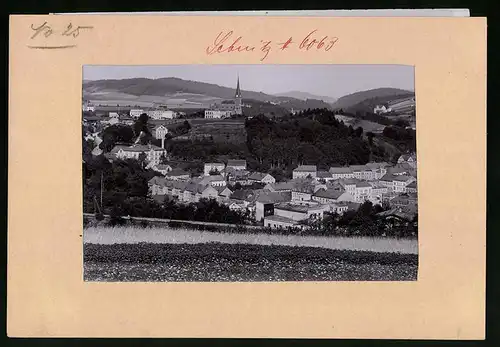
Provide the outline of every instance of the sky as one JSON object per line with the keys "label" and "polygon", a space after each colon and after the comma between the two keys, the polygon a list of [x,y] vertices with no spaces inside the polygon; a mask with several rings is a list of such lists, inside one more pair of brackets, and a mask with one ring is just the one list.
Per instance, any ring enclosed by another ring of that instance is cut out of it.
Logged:
{"label": "sky", "polygon": [[359,91],[377,88],[386,87],[414,90],[414,67],[406,65],[265,65],[187,65],[139,66],[84,66],[83,73],[83,80],[114,79],[122,79],[138,77],[149,78],[176,77],[188,80],[205,82],[227,87],[235,88],[237,76],[239,76],[241,89],[251,91],[263,92],[267,94],[275,94],[293,91],[307,92],[319,96],[327,96],[336,98]]}

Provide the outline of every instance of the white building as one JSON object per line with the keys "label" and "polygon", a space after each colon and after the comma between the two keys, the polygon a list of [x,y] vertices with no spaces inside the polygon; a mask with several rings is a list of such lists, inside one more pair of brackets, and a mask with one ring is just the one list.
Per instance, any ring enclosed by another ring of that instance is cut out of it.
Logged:
{"label": "white building", "polygon": [[253,183],[257,183],[272,184],[276,182],[275,178],[271,175],[266,173],[254,172],[248,176],[248,180]]}
{"label": "white building", "polygon": [[327,205],[319,204],[311,206],[307,206],[297,205],[289,203],[281,203],[274,206],[274,215],[288,218],[297,221],[305,220],[311,218],[320,219],[324,217],[324,212],[328,212],[331,208]]}
{"label": "white building", "polygon": [[229,118],[233,113],[232,111],[220,110],[205,110],[205,118],[210,119],[220,119]]}
{"label": "white building", "polygon": [[246,160],[233,159],[229,159],[227,163],[226,168],[230,168],[234,170],[246,170],[246,166],[247,166]]}
{"label": "white building", "polygon": [[108,114],[110,118],[114,118],[119,119],[119,114],[116,112],[109,112],[109,114]]}
{"label": "white building", "polygon": [[174,111],[168,110],[152,110],[147,112],[148,116],[152,119],[158,120],[165,119],[171,119],[175,118],[176,115]]}
{"label": "white building", "polygon": [[374,108],[373,112],[376,114],[379,114],[391,112],[392,111],[390,107],[386,107],[385,105],[378,105]]}
{"label": "white building", "polygon": [[294,169],[293,172],[293,179],[300,178],[305,178],[309,176],[313,178],[316,178],[317,173],[317,169],[316,165],[301,165]]}
{"label": "white building", "polygon": [[337,180],[338,179],[345,179],[354,178],[354,175],[352,171],[349,167],[331,167],[329,170],[329,171],[332,175],[333,179]]}
{"label": "white building", "polygon": [[138,160],[141,153],[144,153],[146,156],[146,161],[154,165],[159,165],[160,161],[162,155],[166,154],[166,150],[156,146],[152,145],[140,145],[136,145],[128,146],[123,146],[119,145],[114,147],[110,153],[114,155],[117,159],[134,159]]}
{"label": "white building", "polygon": [[225,164],[223,163],[205,163],[204,166],[204,175],[207,176],[209,175],[211,171],[217,170],[220,173],[224,172],[225,166]]}
{"label": "white building", "polygon": [[95,106],[87,102],[82,105],[82,111],[89,112],[95,112]]}
{"label": "white building", "polygon": [[168,133],[168,129],[163,125],[159,125],[154,128],[154,135],[155,139],[164,139],[165,137]]}
{"label": "white building", "polygon": [[294,228],[298,227],[302,228],[302,226],[298,224],[298,222],[292,219],[285,217],[277,215],[272,215],[264,217],[264,225],[265,227],[274,228]]}
{"label": "white building", "polygon": [[145,113],[144,110],[140,109],[131,109],[129,113],[132,118],[138,118],[141,114]]}

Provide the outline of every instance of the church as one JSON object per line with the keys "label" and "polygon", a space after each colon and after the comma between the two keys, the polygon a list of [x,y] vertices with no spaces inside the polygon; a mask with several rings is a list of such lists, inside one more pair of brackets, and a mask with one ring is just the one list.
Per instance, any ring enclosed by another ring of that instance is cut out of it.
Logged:
{"label": "church", "polygon": [[242,115],[242,98],[239,80],[238,76],[235,95],[234,99],[224,100],[222,102],[211,105],[210,109],[205,110],[205,118],[220,119],[229,117],[233,115]]}

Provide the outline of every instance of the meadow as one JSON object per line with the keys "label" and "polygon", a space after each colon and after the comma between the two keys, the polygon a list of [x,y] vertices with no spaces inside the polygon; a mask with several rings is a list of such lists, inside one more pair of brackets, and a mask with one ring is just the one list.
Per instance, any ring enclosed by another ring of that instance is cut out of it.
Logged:
{"label": "meadow", "polygon": [[84,229],[83,238],[84,243],[109,245],[125,243],[130,244],[146,243],[161,244],[190,244],[216,242],[231,244],[243,244],[269,246],[273,245],[322,248],[336,250],[366,251],[384,253],[391,252],[405,254],[418,254],[418,239],[403,239],[372,237],[364,237],[310,236],[254,233],[218,232],[198,230],[188,228],[156,227],[120,226],[113,227],[97,226],[91,226]]}
{"label": "meadow", "polygon": [[159,282],[163,281],[178,282],[224,282],[251,281],[255,282],[272,281],[411,281],[417,279],[418,267],[418,256],[411,254],[383,253],[332,250],[305,247],[210,243],[194,244],[165,244],[139,243],[135,244],[84,244],[84,281],[132,282]]}

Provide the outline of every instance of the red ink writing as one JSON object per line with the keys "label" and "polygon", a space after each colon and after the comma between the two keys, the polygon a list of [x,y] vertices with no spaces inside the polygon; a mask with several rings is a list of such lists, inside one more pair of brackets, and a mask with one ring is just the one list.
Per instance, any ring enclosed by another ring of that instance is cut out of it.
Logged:
{"label": "red ink writing", "polygon": [[279,51],[289,50],[292,48],[308,51],[312,49],[317,50],[329,51],[337,42],[339,39],[336,37],[325,35],[318,35],[318,30],[313,30],[298,43],[293,43],[295,42],[291,36],[285,41],[260,40],[260,46],[247,43],[249,40],[244,38],[241,36],[236,36],[233,31],[220,31],[213,41],[205,50],[207,55],[211,55],[219,53],[228,53],[253,52],[258,50],[263,53],[259,61],[264,61],[269,55],[273,47],[277,46]]}
{"label": "red ink writing", "polygon": [[293,42],[292,39],[292,37],[290,37],[286,42],[282,43],[277,43],[282,47],[279,49],[283,50],[287,49],[289,45]]}
{"label": "red ink writing", "polygon": [[308,50],[312,48],[321,49],[323,48],[325,51],[329,51],[334,45],[338,40],[338,39],[339,38],[335,37],[330,38],[327,36],[322,37],[321,40],[316,39],[318,38],[313,38],[313,33],[314,35],[317,31],[318,30],[314,30],[311,32],[304,38],[299,46],[299,49],[303,49]]}
{"label": "red ink writing", "polygon": [[270,47],[271,41],[260,41],[264,43],[265,44],[261,47],[261,51],[265,53],[265,54],[260,60],[262,61],[266,59],[271,49],[271,45]]}

